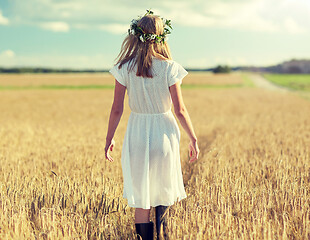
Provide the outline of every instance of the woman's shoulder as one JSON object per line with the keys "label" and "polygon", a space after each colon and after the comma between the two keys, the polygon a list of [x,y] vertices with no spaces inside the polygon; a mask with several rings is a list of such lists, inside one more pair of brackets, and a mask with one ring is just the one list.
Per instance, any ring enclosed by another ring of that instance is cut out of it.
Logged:
{"label": "woman's shoulder", "polygon": [[172,72],[177,71],[179,71],[179,69],[184,69],[183,66],[176,61],[171,59],[166,59],[168,60],[164,60],[167,70]]}
{"label": "woman's shoulder", "polygon": [[162,73],[163,71],[166,72],[167,75],[169,79],[181,79],[185,77],[188,73],[183,67],[182,65],[181,65],[177,62],[171,59],[163,59],[165,60],[160,59],[156,59],[155,66],[154,66],[157,71]]}

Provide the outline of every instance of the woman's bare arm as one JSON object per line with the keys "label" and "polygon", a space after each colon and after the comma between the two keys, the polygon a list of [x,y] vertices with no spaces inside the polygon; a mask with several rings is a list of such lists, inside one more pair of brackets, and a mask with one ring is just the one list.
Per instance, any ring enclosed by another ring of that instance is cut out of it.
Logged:
{"label": "woman's bare arm", "polygon": [[179,121],[181,125],[184,129],[190,139],[189,152],[190,158],[190,162],[192,162],[198,159],[199,151],[197,140],[191,120],[184,103],[181,91],[180,83],[178,81],[177,83],[173,85],[169,88],[172,100],[174,106],[174,110],[175,114]]}
{"label": "woman's bare arm", "polygon": [[114,161],[112,157],[110,155],[110,151],[112,151],[114,146],[114,142],[113,139],[115,132],[117,128],[123,112],[124,98],[126,90],[126,87],[122,85],[115,80],[115,83],[114,98],[110,114],[108,128],[106,139],[105,154],[106,159],[110,161]]}

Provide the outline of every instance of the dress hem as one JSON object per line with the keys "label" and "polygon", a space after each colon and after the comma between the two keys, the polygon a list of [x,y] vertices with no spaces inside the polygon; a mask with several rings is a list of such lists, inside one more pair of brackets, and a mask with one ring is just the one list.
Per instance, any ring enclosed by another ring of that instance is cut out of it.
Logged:
{"label": "dress hem", "polygon": [[169,202],[170,203],[160,203],[150,204],[149,207],[142,207],[135,204],[129,203],[127,198],[123,198],[127,200],[129,208],[130,207],[135,208],[150,209],[150,207],[163,206],[170,206],[186,198],[187,196],[188,195],[184,195],[182,196],[177,198],[177,200]]}

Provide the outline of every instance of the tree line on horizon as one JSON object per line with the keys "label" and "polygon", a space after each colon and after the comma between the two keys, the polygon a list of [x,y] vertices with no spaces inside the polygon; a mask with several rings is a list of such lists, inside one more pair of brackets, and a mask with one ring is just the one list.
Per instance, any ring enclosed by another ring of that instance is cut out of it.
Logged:
{"label": "tree line on horizon", "polygon": [[[310,74],[310,60],[299,60],[294,59],[272,66],[263,67],[251,66],[243,66],[231,67],[227,65],[219,65],[215,67],[211,68],[202,69],[198,68],[197,69],[193,68],[186,68],[186,70],[191,71],[202,71],[217,73],[228,73],[232,71],[245,71],[258,72],[275,73],[298,74]],[[0,73],[13,73],[17,74],[30,73],[93,73],[108,72],[108,70],[102,69],[104,70],[84,69],[79,70],[73,69],[60,69],[52,68],[30,67],[20,67],[6,68],[0,67]]]}
{"label": "tree line on horizon", "polygon": [[20,74],[25,73],[91,73],[102,72],[106,72],[109,70],[103,70],[85,69],[78,70],[74,69],[62,69],[50,68],[26,67],[22,67],[4,68],[0,67],[0,74],[3,73],[17,73],[15,74],[22,73]]}

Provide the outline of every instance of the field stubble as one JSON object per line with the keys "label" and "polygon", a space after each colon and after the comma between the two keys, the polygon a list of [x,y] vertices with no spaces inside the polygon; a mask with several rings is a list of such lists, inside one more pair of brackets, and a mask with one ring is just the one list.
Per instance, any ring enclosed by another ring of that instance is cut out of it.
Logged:
{"label": "field stubble", "polygon": [[[184,89],[183,94],[200,142],[201,152],[200,160],[193,164],[188,163],[187,151],[188,139],[182,130],[181,149],[183,176],[188,198],[170,207],[168,214],[168,231],[171,239],[310,239],[310,148],[310,102],[288,93],[283,94],[250,88],[216,90],[210,89]],[[103,152],[108,117],[113,95],[113,90],[27,90],[23,91],[1,91],[0,100],[0,185],[0,239],[134,239],[133,209],[129,208],[122,196],[121,147],[129,112],[127,106],[115,137],[117,144],[113,156],[116,160],[113,164],[105,161]]]}
{"label": "field stubble", "polygon": [[[99,73],[91,74],[87,73],[79,74],[73,74],[70,73],[66,74],[2,74],[0,78],[0,87],[4,87],[8,86],[13,87],[29,87],[52,86],[100,86],[107,85],[109,86],[114,84],[114,80],[109,73]],[[243,80],[240,73],[226,74],[218,74],[206,73],[194,72],[189,75],[184,82],[185,84],[196,85],[200,85],[204,84],[210,86],[233,85],[239,85],[243,83]]]}

